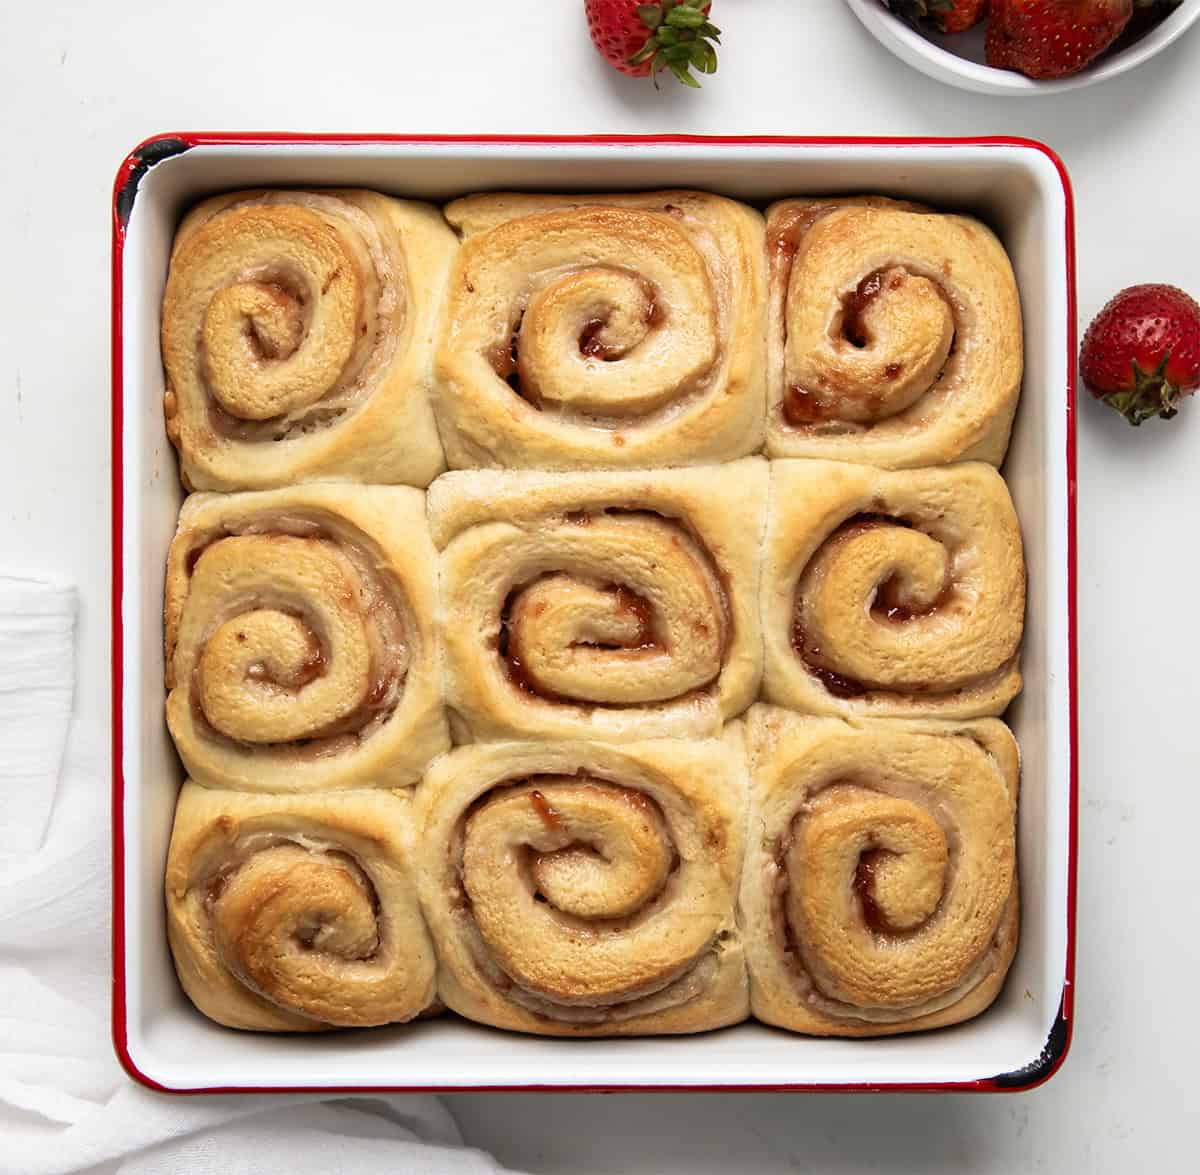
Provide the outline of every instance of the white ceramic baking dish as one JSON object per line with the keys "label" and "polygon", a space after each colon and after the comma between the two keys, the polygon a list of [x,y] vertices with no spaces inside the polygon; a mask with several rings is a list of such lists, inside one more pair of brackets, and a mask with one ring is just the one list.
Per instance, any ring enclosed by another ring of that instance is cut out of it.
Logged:
{"label": "white ceramic baking dish", "polygon": [[[1074,292],[1072,207],[1068,180],[1055,155],[1036,143],[1013,140],[841,140],[588,137],[569,139],[181,134],[152,138],[129,154],[116,177],[113,215],[114,1039],[129,1074],[151,1087],[171,1091],[351,1089],[1019,1089],[1038,1083],[1055,1071],[1069,1044],[1072,1005],[1075,850],[1074,588]],[[1023,526],[1030,574],[1024,693],[1008,715],[1025,753],[1018,833],[1024,929],[1020,949],[1001,998],[984,1016],[952,1029],[873,1041],[830,1041],[797,1037],[754,1024],[691,1038],[558,1041],[503,1034],[448,1017],[412,1026],[301,1037],[231,1032],[208,1021],[191,1007],[177,984],[165,940],[162,878],[180,770],[163,722],[162,598],[164,563],[182,493],[162,417],[159,308],[172,236],[183,209],[206,194],[254,185],[338,185],[435,200],[479,189],[602,190],[694,186],[759,203],[790,194],[880,192],[976,213],[998,230],[1014,260],[1024,303],[1028,371],[1006,471]]]}

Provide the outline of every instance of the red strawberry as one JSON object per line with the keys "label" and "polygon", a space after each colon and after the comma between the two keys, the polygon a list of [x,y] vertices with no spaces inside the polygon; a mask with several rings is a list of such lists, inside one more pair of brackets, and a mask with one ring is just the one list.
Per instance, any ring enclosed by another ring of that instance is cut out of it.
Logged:
{"label": "red strawberry", "polygon": [[690,71],[694,68],[701,73],[710,74],[716,71],[717,59],[713,43],[719,43],[720,31],[707,20],[712,0],[658,0],[652,3],[640,3],[635,0],[585,0],[585,9],[593,42],[603,58],[617,70],[631,76],[645,76],[670,70],[679,81],[688,86],[698,89],[699,83]]}
{"label": "red strawberry", "polygon": [[1155,415],[1167,419],[1176,415],[1178,400],[1200,387],[1200,305],[1182,290],[1166,284],[1147,284],[1127,288],[1110,300],[1088,327],[1081,350],[1081,373],[1092,395],[1116,409],[1134,426]]}
{"label": "red strawberry", "polygon": [[992,0],[986,46],[987,61],[990,66],[1016,70],[1034,79],[1055,79],[1078,72],[1113,43],[1129,22],[1133,12],[1133,0]]}
{"label": "red strawberry", "polygon": [[988,0],[887,0],[888,6],[899,15],[914,25],[925,23],[944,33],[957,33],[965,31],[977,24],[987,12]]}

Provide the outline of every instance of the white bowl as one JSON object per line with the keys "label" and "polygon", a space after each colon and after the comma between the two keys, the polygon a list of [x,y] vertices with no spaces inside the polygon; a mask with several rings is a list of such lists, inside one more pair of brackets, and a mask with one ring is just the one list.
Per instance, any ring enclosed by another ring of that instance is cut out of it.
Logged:
{"label": "white bowl", "polygon": [[969,32],[952,36],[924,35],[888,10],[882,0],[845,0],[857,16],[877,40],[905,62],[934,79],[980,93],[1020,97],[1059,93],[1087,86],[1117,76],[1135,68],[1174,42],[1200,15],[1200,0],[1187,0],[1135,43],[1098,61],[1074,76],[1052,81],[1035,81],[1015,72],[993,68],[984,64],[984,25]]}
{"label": "white bowl", "polygon": [[[1030,1088],[1054,1073],[1068,1047],[1074,991],[1073,905],[1076,835],[1074,540],[1074,296],[1072,202],[1065,173],[1049,150],[1023,140],[829,140],[595,136],[573,139],[180,134],[149,140],[128,157],[117,178],[113,221],[114,929],[113,1027],[117,1051],[132,1076],[154,1088],[170,1091],[454,1089],[921,1089],[994,1091]],[[762,203],[797,193],[876,192],[976,212],[998,232],[1012,257],[1023,297],[1026,361],[1022,398],[1004,471],[1021,520],[1029,575],[1028,612],[1022,658],[1025,690],[1006,717],[1021,742],[1023,764],[1018,825],[1022,919],[1020,948],[1002,994],[986,1015],[952,1028],[875,1040],[802,1039],[755,1023],[693,1037],[578,1041],[500,1034],[449,1015],[409,1026],[311,1035],[230,1032],[207,1020],[189,1004],[175,977],[165,935],[162,876],[180,772],[163,720],[163,581],[167,550],[182,497],[174,455],[164,432],[159,322],[169,248],[182,210],[212,192],[265,185],[366,186],[403,196],[439,200],[468,191],[527,186],[551,191],[699,187]]]}

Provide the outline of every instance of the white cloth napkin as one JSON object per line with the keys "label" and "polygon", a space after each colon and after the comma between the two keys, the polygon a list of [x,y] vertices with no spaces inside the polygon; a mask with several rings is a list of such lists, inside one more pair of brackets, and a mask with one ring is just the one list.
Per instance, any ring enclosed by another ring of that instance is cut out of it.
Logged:
{"label": "white cloth napkin", "polygon": [[0,764],[0,851],[33,851],[42,841],[54,794],[71,711],[73,675],[73,634],[76,605],[75,590],[28,579],[0,575],[0,745],[4,750]]}
{"label": "white cloth napkin", "polygon": [[332,1100],[326,1095],[178,1097],[156,1094],[130,1082],[114,1059],[109,1037],[110,917],[107,732],[95,724],[68,724],[73,677],[74,594],[54,586],[0,578],[0,719],[8,762],[0,776],[0,821],[20,830],[0,847],[0,1175],[143,1175],[184,1172],[194,1175],[353,1175],[418,1172],[434,1175],[491,1175],[502,1170],[487,1155],[464,1148],[455,1122],[441,1102],[425,1095]]}

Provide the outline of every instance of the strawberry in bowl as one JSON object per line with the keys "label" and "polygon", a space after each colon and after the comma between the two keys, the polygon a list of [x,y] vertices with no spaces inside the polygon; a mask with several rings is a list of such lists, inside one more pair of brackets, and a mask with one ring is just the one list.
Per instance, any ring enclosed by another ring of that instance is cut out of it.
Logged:
{"label": "strawberry in bowl", "polygon": [[1054,79],[1069,76],[1084,68],[1117,40],[1132,18],[1134,0],[992,0],[986,43],[987,64],[994,67],[1016,70],[1033,79]]}
{"label": "strawberry in bowl", "polygon": [[987,13],[989,0],[887,0],[888,6],[901,17],[918,27],[924,24],[946,34],[965,32],[981,21]]}

